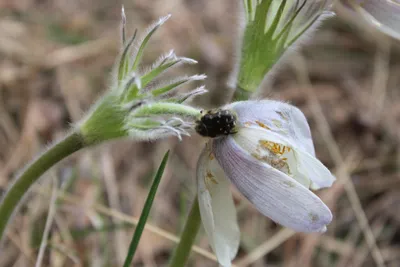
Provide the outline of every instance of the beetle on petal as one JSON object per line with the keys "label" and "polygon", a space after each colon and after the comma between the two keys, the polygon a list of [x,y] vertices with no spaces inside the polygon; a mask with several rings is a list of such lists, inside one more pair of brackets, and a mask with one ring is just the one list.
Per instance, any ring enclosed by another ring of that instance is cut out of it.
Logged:
{"label": "beetle on petal", "polygon": [[[236,212],[229,188],[230,182],[263,214],[277,223],[299,232],[326,232],[326,227],[332,220],[332,214],[328,207],[310,189],[314,190],[331,186],[335,179],[331,173],[315,156],[314,148],[309,127],[305,117],[300,110],[290,104],[271,100],[245,101],[232,103],[217,111],[205,113],[212,114],[213,121],[201,119],[197,122],[198,133],[204,136],[212,137],[203,150],[198,162],[197,171],[198,197],[202,221],[212,247],[219,261],[222,266],[230,266],[239,246],[240,234],[236,218]],[[230,125],[225,125],[226,120]]]}

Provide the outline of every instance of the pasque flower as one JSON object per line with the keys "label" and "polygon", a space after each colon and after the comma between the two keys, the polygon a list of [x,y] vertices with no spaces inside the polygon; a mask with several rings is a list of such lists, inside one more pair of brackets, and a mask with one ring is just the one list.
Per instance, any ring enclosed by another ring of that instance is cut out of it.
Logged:
{"label": "pasque flower", "polygon": [[331,186],[335,179],[328,169],[315,157],[314,148],[309,127],[305,117],[299,109],[287,103],[269,100],[260,101],[243,101],[230,104],[221,109],[207,112],[197,123],[196,131],[204,136],[212,137],[203,150],[199,159],[197,170],[198,197],[202,221],[212,247],[219,261],[222,266],[230,266],[232,260],[235,256],[239,246],[240,234],[237,222],[236,213],[229,187],[230,182],[264,215],[284,226],[300,232],[324,232],[332,219],[332,215],[329,209],[310,189],[314,190]]}

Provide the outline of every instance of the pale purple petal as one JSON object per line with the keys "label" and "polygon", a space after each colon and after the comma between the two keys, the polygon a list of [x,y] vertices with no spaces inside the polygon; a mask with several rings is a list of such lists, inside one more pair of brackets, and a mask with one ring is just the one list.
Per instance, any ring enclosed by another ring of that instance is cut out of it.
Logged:
{"label": "pale purple petal", "polygon": [[[232,136],[240,147],[246,151],[255,158],[287,174],[301,184],[308,188],[311,186],[311,180],[305,175],[298,171],[299,163],[299,159],[295,150],[296,146],[294,144],[290,144],[287,138],[269,130],[259,127],[249,127],[240,129],[236,134]],[[278,145],[283,153],[281,154],[275,154],[265,146],[265,142]]]}
{"label": "pale purple petal", "polygon": [[328,207],[313,193],[305,187],[290,177],[266,164],[257,160],[237,145],[232,136],[216,139],[213,143],[213,149],[216,158],[227,176],[236,186],[243,195],[253,203],[260,212],[274,221],[282,225],[300,232],[320,232],[326,230],[326,225],[330,223],[332,219],[332,215]]}
{"label": "pale purple petal", "polygon": [[396,0],[364,0],[361,6],[363,10],[371,15],[375,21],[371,20],[373,24],[384,32],[400,40],[400,1]]}
{"label": "pale purple petal", "polygon": [[352,0],[340,0],[336,2],[335,9],[336,7],[338,15],[348,19],[357,24],[361,25],[362,23],[367,24],[390,36],[400,40],[400,0]]}
{"label": "pale purple petal", "polygon": [[310,129],[307,121],[303,113],[297,108],[287,103],[271,100],[262,100],[258,101],[247,101],[235,102],[225,107],[228,109],[232,109],[237,115],[240,127],[256,126],[268,129],[282,135],[286,138],[290,139],[290,143],[294,143],[305,151],[312,155],[315,155],[314,147]]}
{"label": "pale purple petal", "polygon": [[226,176],[211,152],[210,148],[211,144],[209,142],[203,150],[198,162],[197,172],[198,197],[201,216],[204,228],[209,239],[210,244],[218,259],[221,266],[231,266],[231,261],[236,255],[239,247],[240,239],[240,231],[237,222],[236,212],[230,188],[230,183]]}
{"label": "pale purple petal", "polygon": [[331,186],[336,179],[326,167],[317,159],[311,155],[305,152],[299,150],[297,151],[299,163],[298,167],[298,171],[313,182],[311,184],[311,189],[315,190]]}

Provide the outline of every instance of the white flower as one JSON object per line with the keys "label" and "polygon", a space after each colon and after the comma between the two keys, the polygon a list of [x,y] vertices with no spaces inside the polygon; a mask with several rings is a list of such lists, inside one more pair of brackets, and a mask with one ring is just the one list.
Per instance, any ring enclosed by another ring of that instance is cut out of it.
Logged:
{"label": "white flower", "polygon": [[339,0],[335,2],[335,8],[338,15],[362,27],[366,25],[370,28],[376,29],[381,32],[396,39],[400,40],[400,0]]}
{"label": "white flower", "polygon": [[215,137],[208,142],[199,159],[197,171],[198,197],[202,221],[212,247],[219,261],[222,266],[231,266],[231,261],[236,255],[239,245],[240,235],[235,208],[229,187],[231,181],[239,190],[261,213],[282,225],[300,232],[324,232],[332,219],[332,215],[329,209],[309,188],[318,189],[331,186],[335,179],[328,169],[315,157],[314,148],[309,127],[305,118],[300,110],[286,103],[270,100],[246,101],[229,104],[221,110],[209,112],[198,121],[196,131],[205,136]]}

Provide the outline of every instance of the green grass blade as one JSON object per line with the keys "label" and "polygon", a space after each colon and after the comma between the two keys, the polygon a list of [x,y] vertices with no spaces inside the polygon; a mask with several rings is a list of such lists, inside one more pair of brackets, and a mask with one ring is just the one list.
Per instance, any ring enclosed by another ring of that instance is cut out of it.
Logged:
{"label": "green grass blade", "polygon": [[147,220],[148,216],[150,212],[155,195],[166,165],[168,160],[169,155],[169,151],[167,151],[159,167],[147,198],[143,209],[138,223],[134,234],[129,247],[128,253],[123,266],[128,267],[132,264],[131,263],[139,242]]}

